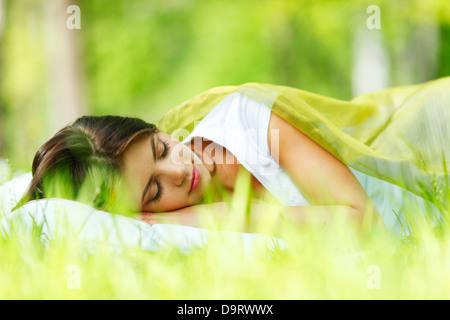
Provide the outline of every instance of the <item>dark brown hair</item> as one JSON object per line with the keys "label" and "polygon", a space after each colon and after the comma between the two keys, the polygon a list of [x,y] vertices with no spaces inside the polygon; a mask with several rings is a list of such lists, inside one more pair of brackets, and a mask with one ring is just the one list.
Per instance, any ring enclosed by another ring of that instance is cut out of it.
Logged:
{"label": "dark brown hair", "polygon": [[[129,144],[139,138],[153,134],[158,131],[155,125],[136,118],[113,116],[84,116],[59,131],[39,149],[34,158],[32,166],[33,177],[28,190],[18,206],[35,199],[54,197],[60,197],[78,201],[81,196],[83,188],[85,189],[84,195],[88,195],[88,203],[99,209],[104,209],[109,206],[114,197],[122,166],[122,155]],[[54,187],[58,182],[62,182],[64,192],[58,192]]]}

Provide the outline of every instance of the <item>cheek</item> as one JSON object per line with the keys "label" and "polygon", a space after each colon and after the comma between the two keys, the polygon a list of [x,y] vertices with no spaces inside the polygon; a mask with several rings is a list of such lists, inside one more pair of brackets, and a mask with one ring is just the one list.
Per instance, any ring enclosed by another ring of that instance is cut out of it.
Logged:
{"label": "cheek", "polygon": [[199,169],[201,177],[200,186],[201,187],[196,190],[198,190],[197,194],[201,195],[202,198],[208,189],[211,183],[211,176],[207,168],[203,164],[201,165],[197,165],[198,170]]}
{"label": "cheek", "polygon": [[171,211],[183,208],[198,203],[198,201],[194,200],[192,196],[188,197],[187,195],[183,195],[178,189],[165,188],[164,193],[161,198],[159,202],[155,203],[153,206],[156,211]]}

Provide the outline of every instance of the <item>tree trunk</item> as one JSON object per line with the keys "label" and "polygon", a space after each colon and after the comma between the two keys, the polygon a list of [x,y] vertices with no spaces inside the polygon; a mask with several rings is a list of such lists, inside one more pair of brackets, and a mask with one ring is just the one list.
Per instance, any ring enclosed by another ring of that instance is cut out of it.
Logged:
{"label": "tree trunk", "polygon": [[[0,157],[2,157],[4,153],[4,134],[5,136],[4,127],[4,112],[3,101],[0,95]],[[3,0],[0,0],[0,43],[2,42],[2,38],[4,22],[4,9]],[[0,65],[3,61],[2,60],[2,50],[0,50]],[[1,82],[3,80],[1,79],[0,79]],[[0,67],[1,69],[1,64]]]}
{"label": "tree trunk", "polygon": [[352,85],[353,95],[357,95],[365,93],[377,91],[388,87],[390,82],[390,63],[388,54],[384,47],[381,30],[375,29],[371,30],[364,27],[363,28],[357,29],[353,37],[353,58],[352,81]]}
{"label": "tree trunk", "polygon": [[72,30],[67,27],[66,21],[72,15],[66,11],[73,1],[63,0],[46,0],[47,29],[49,77],[49,95],[50,99],[49,108],[49,112],[51,128],[49,129],[55,132],[85,113],[82,85],[82,76],[78,40],[81,30],[77,29]]}

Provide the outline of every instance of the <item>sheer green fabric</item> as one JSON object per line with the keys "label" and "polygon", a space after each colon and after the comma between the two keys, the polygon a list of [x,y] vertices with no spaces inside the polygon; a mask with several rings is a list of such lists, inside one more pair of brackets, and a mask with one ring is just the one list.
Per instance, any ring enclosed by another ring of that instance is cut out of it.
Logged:
{"label": "sheer green fabric", "polygon": [[156,124],[160,130],[172,134],[178,129],[185,129],[191,132],[196,122],[200,121],[210,110],[229,94],[237,91],[264,103],[275,113],[284,118],[350,167],[370,175],[403,187],[426,199],[431,194],[437,197],[442,205],[448,205],[448,179],[450,164],[450,127],[450,76],[421,84],[391,88],[376,92],[359,95],[348,101],[338,100],[290,87],[256,83],[248,83],[237,86],[226,86],[214,88],[199,94],[171,110]]}

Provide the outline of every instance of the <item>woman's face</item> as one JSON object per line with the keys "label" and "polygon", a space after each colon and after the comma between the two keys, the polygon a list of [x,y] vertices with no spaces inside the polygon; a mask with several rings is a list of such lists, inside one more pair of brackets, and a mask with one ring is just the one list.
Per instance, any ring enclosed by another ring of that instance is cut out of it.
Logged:
{"label": "woman's face", "polygon": [[206,189],[210,185],[211,177],[209,169],[191,149],[168,134],[162,132],[158,132],[134,142],[128,147],[123,156],[123,169],[125,180],[130,190],[133,203],[144,212],[156,212],[169,211],[197,204],[202,200]]}

